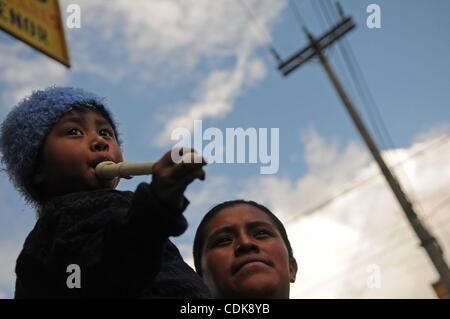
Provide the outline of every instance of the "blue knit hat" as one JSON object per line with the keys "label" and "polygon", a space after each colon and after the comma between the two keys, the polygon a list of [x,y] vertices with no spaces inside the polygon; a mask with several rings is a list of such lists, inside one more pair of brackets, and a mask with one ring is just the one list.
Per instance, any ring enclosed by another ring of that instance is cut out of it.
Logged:
{"label": "blue knit hat", "polygon": [[57,123],[61,117],[75,106],[86,106],[94,110],[101,112],[111,124],[118,139],[116,124],[111,114],[106,108],[103,99],[92,93],[87,92],[81,89],[68,87],[50,87],[44,90],[33,91],[32,95],[18,103],[8,115],[2,124],[0,136],[0,150],[2,153],[2,161],[6,166],[6,170],[10,178],[16,187],[24,196],[26,200],[32,203],[37,203],[38,199],[32,183],[37,157],[41,146],[53,125]]}

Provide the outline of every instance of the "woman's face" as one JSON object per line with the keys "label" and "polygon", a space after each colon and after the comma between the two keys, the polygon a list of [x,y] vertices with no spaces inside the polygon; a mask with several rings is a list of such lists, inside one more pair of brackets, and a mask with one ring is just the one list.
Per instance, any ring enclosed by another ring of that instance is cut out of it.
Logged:
{"label": "woman's face", "polygon": [[295,259],[289,257],[287,248],[276,226],[267,214],[254,206],[246,204],[240,204],[222,209],[209,222],[206,228],[205,242],[202,248],[202,256],[201,263],[203,278],[214,298],[289,298],[290,282],[294,282],[297,270],[297,265]]}

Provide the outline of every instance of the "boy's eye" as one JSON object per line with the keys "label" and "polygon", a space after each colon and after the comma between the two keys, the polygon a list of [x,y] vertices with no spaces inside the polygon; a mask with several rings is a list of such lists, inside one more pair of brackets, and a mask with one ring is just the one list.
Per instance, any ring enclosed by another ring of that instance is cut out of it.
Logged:
{"label": "boy's eye", "polygon": [[114,137],[114,134],[110,129],[104,128],[100,130],[99,133],[101,136],[105,136]]}
{"label": "boy's eye", "polygon": [[84,133],[80,132],[82,131],[76,128],[72,128],[70,129],[65,133],[68,135],[80,136]]}

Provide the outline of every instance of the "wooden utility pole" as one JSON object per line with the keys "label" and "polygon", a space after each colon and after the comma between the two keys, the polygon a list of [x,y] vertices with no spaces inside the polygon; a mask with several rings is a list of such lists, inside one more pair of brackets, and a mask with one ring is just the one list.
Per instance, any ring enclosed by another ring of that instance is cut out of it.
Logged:
{"label": "wooden utility pole", "polygon": [[345,17],[342,13],[340,22],[319,38],[315,38],[308,30],[304,29],[309,41],[309,45],[305,48],[299,51],[285,61],[279,60],[278,68],[284,76],[286,76],[314,57],[318,57],[321,64],[339,96],[352,120],[370,151],[390,187],[403,210],[411,226],[415,232],[440,276],[439,283],[450,293],[450,270],[445,260],[442,249],[436,239],[417,216],[411,203],[394,174],[390,170],[384,161],[382,156],[375,142],[366,128],[364,123],[339,80],[337,75],[323,53],[324,50],[355,27],[351,17]]}

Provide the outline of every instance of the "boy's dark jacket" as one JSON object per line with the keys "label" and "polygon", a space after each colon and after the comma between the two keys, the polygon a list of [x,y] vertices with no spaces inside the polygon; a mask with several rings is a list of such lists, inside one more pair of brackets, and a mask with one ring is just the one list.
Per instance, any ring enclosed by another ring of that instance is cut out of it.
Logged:
{"label": "boy's dark jacket", "polygon": [[[169,236],[182,234],[188,225],[181,211],[168,210],[153,194],[149,184],[141,183],[135,193],[112,190],[101,190],[70,194],[54,198],[43,206],[39,220],[27,238],[17,261],[16,268],[17,276],[15,298],[210,298],[209,292],[199,276],[184,262],[177,248],[168,240]],[[72,282],[73,269],[68,272],[67,266],[74,264],[80,266],[81,288],[68,288],[67,281]]]}

